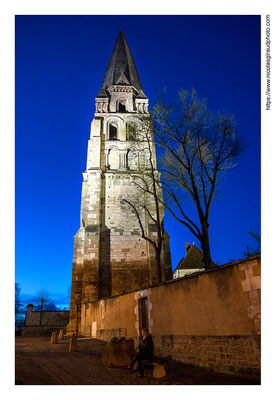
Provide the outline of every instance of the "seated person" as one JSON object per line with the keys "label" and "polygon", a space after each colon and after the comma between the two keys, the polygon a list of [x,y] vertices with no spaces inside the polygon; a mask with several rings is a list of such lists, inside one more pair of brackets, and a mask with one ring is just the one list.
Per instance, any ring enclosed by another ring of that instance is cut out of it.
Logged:
{"label": "seated person", "polygon": [[138,364],[138,368],[139,372],[138,377],[140,377],[144,376],[144,370],[143,366],[142,361],[145,360],[149,359],[153,357],[153,343],[151,334],[150,334],[148,329],[143,329],[142,332],[142,338],[139,345],[136,350],[136,354],[132,361],[128,367],[131,370],[137,360]]}

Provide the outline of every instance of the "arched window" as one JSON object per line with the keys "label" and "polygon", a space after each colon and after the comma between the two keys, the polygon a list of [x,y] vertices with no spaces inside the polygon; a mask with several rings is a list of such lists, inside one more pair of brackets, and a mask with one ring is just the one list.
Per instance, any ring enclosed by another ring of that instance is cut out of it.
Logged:
{"label": "arched window", "polygon": [[119,101],[117,105],[117,111],[121,113],[124,113],[128,110],[126,110],[126,105],[124,101]]}
{"label": "arched window", "polygon": [[117,126],[114,124],[110,124],[109,127],[109,140],[117,140]]}
{"label": "arched window", "polygon": [[127,126],[127,139],[128,141],[132,141],[136,140],[136,128],[134,123],[128,123]]}
{"label": "arched window", "polygon": [[114,147],[108,149],[107,153],[107,157],[106,162],[107,169],[111,170],[115,170],[119,168],[119,164],[118,149]]}

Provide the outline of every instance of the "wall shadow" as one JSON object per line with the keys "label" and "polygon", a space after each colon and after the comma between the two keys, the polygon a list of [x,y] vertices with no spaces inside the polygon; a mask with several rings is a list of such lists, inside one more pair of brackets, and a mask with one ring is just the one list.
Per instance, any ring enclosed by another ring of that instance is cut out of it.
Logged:
{"label": "wall shadow", "polygon": [[110,248],[110,230],[104,225],[102,228],[100,235],[100,240],[99,263],[99,298],[111,296],[112,292],[112,276],[111,271]]}

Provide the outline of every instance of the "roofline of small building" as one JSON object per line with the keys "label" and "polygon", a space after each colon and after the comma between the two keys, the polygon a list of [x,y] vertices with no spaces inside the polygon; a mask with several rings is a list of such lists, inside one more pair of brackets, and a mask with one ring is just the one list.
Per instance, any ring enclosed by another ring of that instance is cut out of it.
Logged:
{"label": "roofline of small building", "polygon": [[[194,245],[199,251],[201,251],[202,252],[195,243],[193,243],[189,250],[187,254],[183,257],[182,258],[175,269],[174,272],[178,269],[194,269],[192,268],[187,268],[189,267],[183,268],[179,268],[181,263],[182,263],[183,260],[187,257],[189,252],[190,252]],[[195,268],[197,268],[196,266]],[[202,254],[203,256],[203,253]]]}

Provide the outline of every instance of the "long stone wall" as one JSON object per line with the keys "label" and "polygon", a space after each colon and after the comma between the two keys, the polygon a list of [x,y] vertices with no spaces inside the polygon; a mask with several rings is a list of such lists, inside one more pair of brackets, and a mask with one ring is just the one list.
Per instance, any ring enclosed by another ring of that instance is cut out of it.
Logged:
{"label": "long stone wall", "polygon": [[149,329],[153,336],[154,346],[156,355],[164,357],[170,357],[176,360],[213,369],[217,371],[249,377],[256,380],[260,375],[260,257],[256,256],[222,266],[217,269],[201,272],[123,295],[115,296],[86,304],[82,308],[82,333],[107,340],[113,335],[119,337],[124,336],[128,339],[132,338],[137,343],[141,328],[140,303],[143,298],[147,297],[147,317]]}
{"label": "long stone wall", "polygon": [[[41,325],[44,326],[66,326],[68,322],[69,318],[69,311],[44,311],[41,315]],[[40,324],[40,313],[39,311],[35,311],[31,313],[33,314],[27,316],[26,322],[25,326],[39,326]]]}

